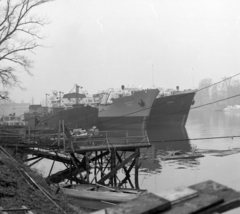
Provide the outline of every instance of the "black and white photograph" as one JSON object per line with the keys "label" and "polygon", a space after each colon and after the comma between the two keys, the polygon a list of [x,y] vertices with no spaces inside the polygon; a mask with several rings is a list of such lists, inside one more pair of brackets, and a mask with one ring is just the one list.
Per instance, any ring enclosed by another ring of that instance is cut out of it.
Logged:
{"label": "black and white photograph", "polygon": [[157,213],[170,214],[236,214],[240,213],[240,1],[236,0],[61,0],[0,0],[0,214],[153,214]]}

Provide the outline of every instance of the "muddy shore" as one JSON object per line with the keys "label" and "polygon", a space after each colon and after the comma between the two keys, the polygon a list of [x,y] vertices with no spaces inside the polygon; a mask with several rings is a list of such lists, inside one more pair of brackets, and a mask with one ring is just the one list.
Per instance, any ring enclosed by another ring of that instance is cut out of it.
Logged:
{"label": "muddy shore", "polygon": [[[0,207],[3,207],[4,209],[15,208],[20,208],[24,206],[31,209],[34,214],[59,214],[63,213],[72,214],[86,214],[92,211],[84,209],[78,206],[77,200],[73,199],[66,198],[64,194],[60,191],[56,191],[58,190],[57,186],[49,186],[45,180],[39,172],[35,171],[24,165],[20,158],[15,157],[16,162],[9,158],[4,153],[0,152]],[[40,189],[35,185],[32,184],[24,175],[25,172],[33,179],[35,183],[41,187]],[[45,194],[42,190],[46,190]],[[8,212],[9,213],[17,213],[15,212]]]}

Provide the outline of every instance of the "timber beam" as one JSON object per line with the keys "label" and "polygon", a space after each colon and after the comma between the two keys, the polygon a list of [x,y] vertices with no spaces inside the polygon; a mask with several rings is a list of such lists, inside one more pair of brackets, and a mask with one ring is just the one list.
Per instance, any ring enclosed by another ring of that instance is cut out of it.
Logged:
{"label": "timber beam", "polygon": [[130,161],[138,155],[138,152],[135,152],[123,161],[107,174],[101,178],[98,182],[100,184],[104,184],[104,183],[107,179],[111,178],[116,174],[118,170],[122,168]]}

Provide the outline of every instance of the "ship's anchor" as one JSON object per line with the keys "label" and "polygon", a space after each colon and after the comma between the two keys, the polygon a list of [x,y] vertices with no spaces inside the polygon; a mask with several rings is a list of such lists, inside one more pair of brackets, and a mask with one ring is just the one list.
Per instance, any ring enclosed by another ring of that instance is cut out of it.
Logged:
{"label": "ship's anchor", "polygon": [[143,107],[145,104],[143,100],[141,98],[140,102],[138,102],[139,105]]}

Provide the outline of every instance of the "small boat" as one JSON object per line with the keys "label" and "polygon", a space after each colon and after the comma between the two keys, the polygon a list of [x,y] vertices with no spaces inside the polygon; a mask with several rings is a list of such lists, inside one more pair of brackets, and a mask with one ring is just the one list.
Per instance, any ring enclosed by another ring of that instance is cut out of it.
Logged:
{"label": "small boat", "polygon": [[222,110],[226,112],[235,111],[240,111],[240,105],[236,105],[232,106],[228,105],[227,107]]}
{"label": "small boat", "polygon": [[203,157],[205,156],[200,153],[196,152],[190,152],[174,151],[170,151],[172,152],[168,152],[168,154],[161,157],[162,160],[169,160],[184,159],[191,159]]}
{"label": "small boat", "polygon": [[81,184],[82,185],[60,185],[61,190],[63,191],[65,195],[78,199],[79,205],[83,206],[84,207],[95,209],[101,209],[107,207],[116,205],[116,204],[128,201],[138,197],[143,194],[147,193],[147,190],[134,189],[124,188],[112,188],[100,185]]}

